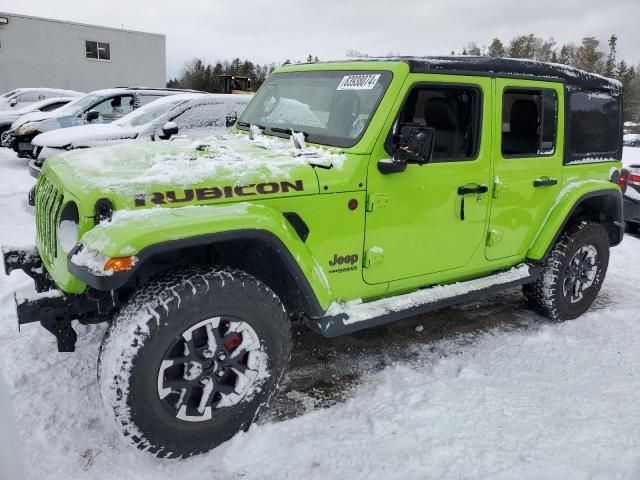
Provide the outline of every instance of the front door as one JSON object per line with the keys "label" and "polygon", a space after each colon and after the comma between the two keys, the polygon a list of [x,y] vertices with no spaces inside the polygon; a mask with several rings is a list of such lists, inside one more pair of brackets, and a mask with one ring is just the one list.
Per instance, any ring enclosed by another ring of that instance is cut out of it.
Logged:
{"label": "front door", "polygon": [[514,261],[523,259],[539,228],[552,206],[562,184],[563,134],[559,126],[564,125],[564,105],[562,101],[562,84],[521,80],[496,79],[496,100],[501,106],[494,114],[494,127],[497,133],[494,142],[494,187],[486,252],[486,257],[491,260],[514,257]]}
{"label": "front door", "polygon": [[[481,193],[490,186],[491,130],[485,127],[491,120],[491,79],[475,77],[432,75],[410,75],[396,108],[400,111],[399,117],[389,119],[386,126],[389,136],[379,141],[372,157],[368,172],[368,194],[365,237],[365,266],[363,273],[365,281],[372,284],[404,279],[464,267],[478,250],[484,245],[490,193]],[[435,140],[432,162],[423,165],[409,164],[403,173],[382,174],[377,167],[378,160],[391,157],[393,153],[393,132],[398,131],[398,125],[409,123],[430,127],[435,130]]]}

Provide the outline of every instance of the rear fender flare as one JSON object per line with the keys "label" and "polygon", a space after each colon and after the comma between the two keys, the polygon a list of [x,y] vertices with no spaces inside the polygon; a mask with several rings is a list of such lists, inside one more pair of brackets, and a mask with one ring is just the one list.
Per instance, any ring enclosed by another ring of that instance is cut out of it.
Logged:
{"label": "rear fender flare", "polygon": [[603,180],[580,181],[567,185],[557,196],[553,207],[547,216],[527,253],[527,258],[534,260],[540,260],[544,258],[566,226],[570,222],[586,203],[595,201],[604,206],[599,212],[603,218],[599,220],[609,222],[611,228],[609,232],[612,246],[619,244],[622,240],[624,232],[622,202],[622,195],[620,189],[613,183]]}

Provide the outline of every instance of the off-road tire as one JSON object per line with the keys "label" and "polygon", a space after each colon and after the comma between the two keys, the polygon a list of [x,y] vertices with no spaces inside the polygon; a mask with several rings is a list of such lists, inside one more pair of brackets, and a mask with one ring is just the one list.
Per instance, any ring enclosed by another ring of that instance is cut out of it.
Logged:
{"label": "off-road tire", "polygon": [[[287,367],[291,348],[290,322],[281,301],[266,285],[243,271],[212,268],[193,268],[165,275],[141,288],[121,310],[110,326],[101,347],[98,365],[98,377],[101,395],[106,408],[121,433],[140,450],[145,450],[159,457],[186,457],[208,451],[229,439],[238,432],[247,429],[272,397]],[[218,316],[229,316],[249,325],[259,340],[259,358],[264,359],[265,375],[257,378],[255,388],[233,406],[216,408],[210,421],[185,421],[170,413],[159,396],[163,362],[170,347],[183,339],[183,333],[198,324]]]}
{"label": "off-road tire", "polygon": [[[601,287],[606,274],[609,260],[609,238],[606,230],[601,224],[587,221],[582,221],[568,227],[560,236],[543,262],[541,275],[538,280],[523,287],[523,292],[530,308],[553,321],[561,321],[575,319],[587,311],[596,297]],[[563,287],[571,275],[569,271],[570,264],[580,250],[589,246],[593,247],[597,253],[595,264],[595,273],[589,287],[585,289],[580,300],[571,302],[570,295],[565,294]]]}

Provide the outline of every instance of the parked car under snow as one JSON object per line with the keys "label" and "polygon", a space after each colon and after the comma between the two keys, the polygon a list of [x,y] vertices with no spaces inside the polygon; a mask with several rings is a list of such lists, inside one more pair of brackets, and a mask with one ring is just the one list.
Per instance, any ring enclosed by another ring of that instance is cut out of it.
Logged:
{"label": "parked car under snow", "polygon": [[5,111],[0,111],[0,136],[10,129],[13,123],[15,122],[25,115],[35,112],[48,112],[53,111],[73,101],[77,97],[52,97],[47,99],[25,105],[22,108]]}
{"label": "parked car under snow", "polygon": [[0,97],[0,111],[20,109],[31,103],[39,102],[39,101],[54,97],[80,97],[85,95],[85,93],[71,90],[48,88],[19,88],[3,93]]}
{"label": "parked car under snow", "polygon": [[630,133],[624,135],[623,142],[624,146],[635,147],[640,147],[640,134],[636,134]]}
{"label": "parked car under snow", "polygon": [[636,231],[640,230],[640,149],[627,146],[625,146],[623,156],[623,162],[624,168],[620,183],[623,190],[624,210],[624,217],[629,231]]}
{"label": "parked car under snow", "polygon": [[39,134],[53,130],[88,124],[101,124],[110,123],[159,98],[182,93],[202,93],[190,90],[166,89],[158,89],[138,87],[118,88],[97,90],[84,96],[54,112],[43,113],[17,125],[12,125],[10,138],[4,140],[3,146],[14,149],[20,158],[35,158],[34,146],[30,141]]}
{"label": "parked car under snow", "polygon": [[176,135],[184,136],[195,139],[215,134],[232,125],[252,97],[245,95],[199,94],[188,93],[170,96],[156,100],[110,124],[86,125],[55,130],[38,135],[32,142],[37,149],[37,158],[31,161],[29,169],[32,176],[37,177],[46,158],[69,150],[136,141],[145,141],[166,140]]}

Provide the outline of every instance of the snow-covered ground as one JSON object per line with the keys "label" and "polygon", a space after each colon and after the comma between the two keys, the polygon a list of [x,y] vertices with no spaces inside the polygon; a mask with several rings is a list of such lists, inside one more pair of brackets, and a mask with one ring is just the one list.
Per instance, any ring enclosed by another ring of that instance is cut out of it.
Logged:
{"label": "snow-covered ground", "polygon": [[[515,290],[479,303],[449,309],[384,328],[334,340],[319,339],[303,330],[295,340],[299,347],[285,390],[261,424],[208,454],[185,460],[159,460],[130,448],[115,432],[102,410],[95,377],[95,362],[104,327],[81,327],[76,354],[57,354],[53,337],[36,324],[17,332],[12,290],[30,286],[23,275],[0,276],[0,373],[9,387],[30,479],[169,479],[182,478],[233,479],[331,479],[336,478],[397,479],[640,479],[640,311],[637,306],[640,282],[640,239],[627,236],[622,245],[614,250],[603,290],[591,311],[576,321],[551,325],[524,308],[520,295]],[[0,148],[0,244],[33,244],[33,212],[26,202],[26,193],[33,183],[26,170],[26,162]],[[308,389],[300,386],[314,378],[319,380]],[[0,464],[0,480],[7,480],[5,471]],[[8,435],[4,424],[0,424],[0,435]]]}

